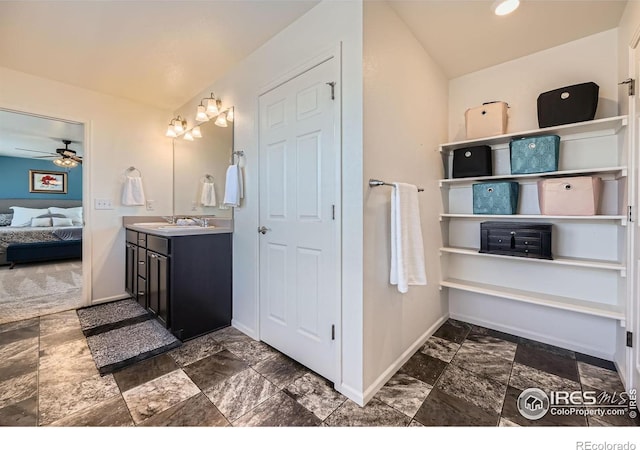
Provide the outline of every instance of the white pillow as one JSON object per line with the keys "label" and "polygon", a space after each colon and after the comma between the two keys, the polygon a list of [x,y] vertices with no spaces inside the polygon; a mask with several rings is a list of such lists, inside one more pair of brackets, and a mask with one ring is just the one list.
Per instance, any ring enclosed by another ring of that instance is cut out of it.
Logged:
{"label": "white pillow", "polygon": [[73,223],[71,218],[59,218],[55,217],[53,218],[52,219],[54,228],[55,227],[60,227],[73,226]]}
{"label": "white pillow", "polygon": [[31,227],[50,227],[52,223],[51,220],[53,219],[49,218],[32,218],[31,221]]}
{"label": "white pillow", "polygon": [[49,213],[48,209],[40,209],[28,208],[13,206],[9,208],[14,211],[12,220],[10,226],[15,227],[26,227],[31,225],[31,219]]}
{"label": "white pillow", "polygon": [[63,208],[55,207],[48,208],[48,212],[52,214],[61,214],[68,218],[72,218],[73,225],[83,225],[82,212],[82,207]]}

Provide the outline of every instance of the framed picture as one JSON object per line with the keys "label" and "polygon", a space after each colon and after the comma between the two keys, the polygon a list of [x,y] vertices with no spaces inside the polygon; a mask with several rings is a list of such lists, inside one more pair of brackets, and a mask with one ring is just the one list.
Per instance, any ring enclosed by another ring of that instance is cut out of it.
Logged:
{"label": "framed picture", "polygon": [[67,173],[63,172],[58,172],[38,170],[29,170],[29,193],[42,193],[63,194],[67,194]]}

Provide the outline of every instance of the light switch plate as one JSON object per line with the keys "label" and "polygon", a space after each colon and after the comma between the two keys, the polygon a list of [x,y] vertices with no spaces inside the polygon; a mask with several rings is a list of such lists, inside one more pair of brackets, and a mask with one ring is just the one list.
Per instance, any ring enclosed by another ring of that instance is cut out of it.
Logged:
{"label": "light switch plate", "polygon": [[146,209],[149,211],[153,211],[155,208],[155,200],[147,200],[146,203]]}
{"label": "light switch plate", "polygon": [[111,210],[113,209],[112,200],[110,199],[101,199],[97,198],[95,199],[94,200],[94,206],[96,210]]}

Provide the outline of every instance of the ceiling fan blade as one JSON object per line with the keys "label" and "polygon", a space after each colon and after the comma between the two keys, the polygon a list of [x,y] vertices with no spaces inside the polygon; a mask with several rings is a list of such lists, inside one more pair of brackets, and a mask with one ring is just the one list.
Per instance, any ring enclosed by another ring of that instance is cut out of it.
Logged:
{"label": "ceiling fan blade", "polygon": [[53,153],[42,151],[29,149],[21,148],[16,147],[15,150],[30,152],[37,153],[45,154],[50,155],[54,155]]}
{"label": "ceiling fan blade", "polygon": [[50,158],[54,158],[58,155],[50,155],[48,156],[37,156],[32,159]]}

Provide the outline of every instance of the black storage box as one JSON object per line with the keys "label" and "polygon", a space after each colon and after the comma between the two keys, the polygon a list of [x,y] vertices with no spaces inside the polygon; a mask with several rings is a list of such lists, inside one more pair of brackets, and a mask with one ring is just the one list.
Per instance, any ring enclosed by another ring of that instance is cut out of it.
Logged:
{"label": "black storage box", "polygon": [[595,117],[598,102],[599,86],[593,82],[587,82],[557,89],[540,94],[537,99],[537,110],[539,127],[542,128],[573,123],[591,120]]}
{"label": "black storage box", "polygon": [[484,253],[544,259],[552,259],[551,246],[552,224],[546,224],[519,222],[509,222],[491,221],[481,223],[481,244],[480,253]]}
{"label": "black storage box", "polygon": [[474,177],[483,176],[492,176],[492,151],[490,146],[482,145],[484,146],[476,146],[457,149],[453,151],[453,159],[452,178]]}

